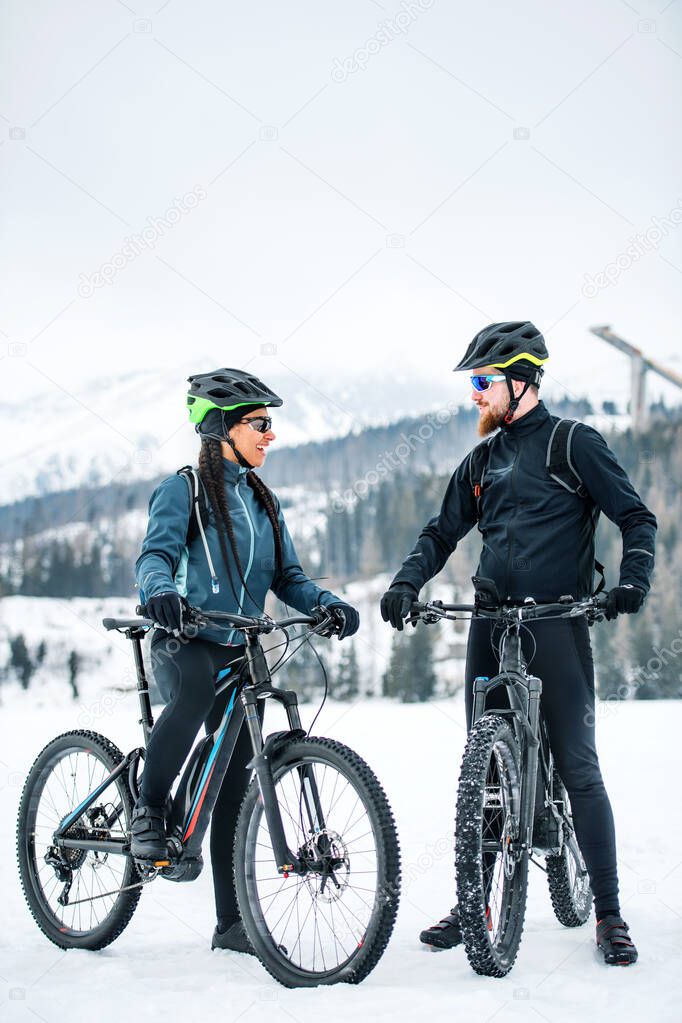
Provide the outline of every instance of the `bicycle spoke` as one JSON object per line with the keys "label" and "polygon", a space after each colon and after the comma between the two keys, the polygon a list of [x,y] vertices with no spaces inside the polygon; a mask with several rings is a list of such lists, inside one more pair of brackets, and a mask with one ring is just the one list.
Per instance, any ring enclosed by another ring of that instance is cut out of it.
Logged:
{"label": "bicycle spoke", "polygon": [[[60,881],[52,866],[44,862],[45,853],[52,844],[52,836],[57,826],[92,792],[106,779],[110,772],[96,755],[83,749],[72,749],[63,753],[51,766],[36,797],[36,805],[31,830],[33,849],[34,874],[47,910],[67,929],[87,933],[98,927],[115,906],[117,892],[124,884],[126,861],[123,857],[116,869],[112,868],[108,853],[98,854],[96,850],[62,850],[62,855],[72,864],[71,885],[68,903],[63,907],[57,900],[65,889],[66,881]],[[114,793],[108,804],[102,803],[102,813],[112,820],[107,834],[123,837],[125,833],[124,809],[117,782],[113,782]],[[86,836],[91,830],[90,819],[86,813],[70,826],[67,835]],[[101,876],[102,869],[113,879],[113,893],[108,892]]]}
{"label": "bicycle spoke", "polygon": [[[274,858],[262,806],[258,807],[250,865],[261,921],[276,947],[287,948],[287,958],[301,969],[322,974],[339,967],[358,951],[366,933],[378,893],[373,881],[378,878],[377,847],[367,847],[374,837],[368,813],[360,794],[342,772],[326,763],[310,761],[299,761],[290,765],[276,781],[276,792],[288,845],[298,857],[316,864],[324,863],[329,856],[335,857],[324,870],[319,866],[295,877],[294,883],[272,873]],[[307,819],[309,812],[317,820],[320,810],[324,827],[312,831]],[[356,883],[355,873],[362,874],[364,882]],[[353,936],[352,948],[345,937],[346,933]],[[267,849],[267,857],[259,852]]]}

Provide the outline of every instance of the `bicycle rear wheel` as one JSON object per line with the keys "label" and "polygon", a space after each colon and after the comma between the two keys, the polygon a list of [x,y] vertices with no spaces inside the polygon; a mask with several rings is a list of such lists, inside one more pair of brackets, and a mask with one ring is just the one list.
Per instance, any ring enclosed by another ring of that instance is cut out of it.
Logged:
{"label": "bicycle rear wheel", "polygon": [[[271,767],[288,847],[302,860],[314,865],[303,875],[292,873],[287,878],[278,873],[257,781],[252,782],[242,805],[235,835],[235,884],[242,920],[251,943],[266,969],[286,987],[305,987],[342,982],[359,983],[371,972],[383,953],[393,929],[399,901],[400,857],[394,821],[386,796],[372,771],[357,754],[334,740],[315,738],[291,741],[277,753]],[[316,789],[324,827],[314,834],[305,808],[312,780]]]}
{"label": "bicycle rear wheel", "polygon": [[[49,742],[36,759],[26,780],[20,803],[17,828],[17,859],[22,886],[30,910],[38,926],[49,939],[61,948],[101,949],[110,944],[128,924],[140,898],[141,888],[124,889],[139,882],[140,876],[133,860],[128,856],[91,850],[71,849],[59,850],[51,844],[54,831],[107,776],[123,758],[121,751],[105,737],[91,731],[79,730],[66,733]],[[66,834],[73,839],[126,839],[128,834],[133,801],[125,776],[120,776],[101,793],[95,804],[73,821]]]}
{"label": "bicycle rear wheel", "polygon": [[566,927],[577,927],[585,923],[590,915],[592,904],[592,893],[586,866],[576,838],[568,795],[559,775],[555,769],[553,779],[553,795],[563,817],[563,842],[561,854],[546,856],[547,877],[551,901],[557,919]]}
{"label": "bicycle rear wheel", "polygon": [[520,945],[526,906],[528,864],[527,849],[518,856],[521,783],[519,747],[510,726],[503,717],[489,712],[481,717],[471,730],[462,760],[456,812],[456,876],[459,911],[464,944],[470,965],[479,974],[502,977],[512,969]]}

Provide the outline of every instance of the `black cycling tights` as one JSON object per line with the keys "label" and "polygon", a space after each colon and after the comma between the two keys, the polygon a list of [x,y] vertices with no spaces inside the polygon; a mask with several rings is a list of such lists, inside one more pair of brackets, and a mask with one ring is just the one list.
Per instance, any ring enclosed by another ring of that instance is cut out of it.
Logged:
{"label": "black cycling tights", "polygon": [[[611,807],[602,779],[595,743],[595,715],[594,674],[588,624],[584,618],[536,620],[522,629],[522,649],[531,673],[541,677],[543,684],[541,706],[547,725],[555,763],[570,798],[576,834],[588,871],[593,892],[597,920],[608,911],[619,912],[615,832]],[[498,673],[499,660],[493,646],[497,649],[502,631],[500,626],[489,619],[478,618],[471,621],[466,660],[466,704],[467,724],[470,728],[473,699],[473,680],[479,675],[493,676]],[[505,691],[500,689],[490,694],[486,706],[508,706]],[[533,657],[533,638],[538,646]]]}
{"label": "black cycling tights", "polygon": [[[155,630],[151,646],[154,678],[167,705],[157,719],[150,735],[140,787],[142,801],[163,808],[167,796],[189,753],[203,723],[208,735],[217,729],[233,691],[232,685],[215,696],[217,672],[244,655],[244,647],[228,647],[200,639],[178,641],[161,630]],[[233,840],[239,808],[251,778],[245,766],[253,754],[247,727],[244,722],[213,811],[211,822],[210,848],[218,923],[222,930],[239,918],[233,881]],[[262,705],[258,710],[262,718]]]}

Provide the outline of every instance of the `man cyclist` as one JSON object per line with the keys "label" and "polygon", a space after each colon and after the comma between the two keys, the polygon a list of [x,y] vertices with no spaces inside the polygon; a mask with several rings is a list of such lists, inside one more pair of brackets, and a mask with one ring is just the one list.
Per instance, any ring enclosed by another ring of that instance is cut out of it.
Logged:
{"label": "man cyclist", "polygon": [[[399,631],[422,586],[442,569],[461,538],[477,524],[484,542],[476,575],[494,580],[501,600],[513,603],[532,597],[538,602],[550,602],[567,593],[579,600],[593,593],[594,531],[601,510],[621,529],[623,545],[619,584],[607,594],[606,619],[639,611],[647,593],[654,562],[656,519],[639,497],[612,451],[597,430],[579,422],[569,435],[568,463],[583,483],[578,493],[549,473],[547,455],[550,438],[559,418],[551,415],[537,394],[548,352],[541,332],[529,321],[491,324],[476,335],[455,371],[470,371],[480,437],[487,437],[487,461],[477,493],[473,487],[470,451],[450,479],[439,513],[427,523],[381,601],[381,616]],[[543,681],[542,706],[557,767],[569,794],[577,838],[589,873],[597,921],[597,943],[607,963],[626,965],[637,961],[637,951],[620,913],[614,823],[595,748],[593,662],[586,618],[533,621],[523,631],[523,655]],[[468,640],[465,675],[466,716],[470,728],[474,677],[498,673],[496,622],[482,617],[472,619]],[[421,942],[439,948],[452,948],[462,941],[457,905],[443,919],[420,934]]]}

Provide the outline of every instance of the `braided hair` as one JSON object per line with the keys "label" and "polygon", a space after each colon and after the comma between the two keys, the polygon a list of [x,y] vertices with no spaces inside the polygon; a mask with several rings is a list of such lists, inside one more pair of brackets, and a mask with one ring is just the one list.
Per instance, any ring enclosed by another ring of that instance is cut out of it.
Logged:
{"label": "braided hair", "polygon": [[[223,456],[220,441],[203,437],[198,462],[199,474],[204,485],[215,517],[219,542],[229,581],[235,600],[239,603],[232,578],[227,544],[229,543],[240,580],[247,593],[248,589],[240,560],[231,516],[228,504],[223,473]],[[265,510],[272,525],[275,549],[275,560],[276,572],[281,573],[283,564],[282,541],[274,495],[263,481],[253,470],[249,470],[246,475],[247,481]]]}

